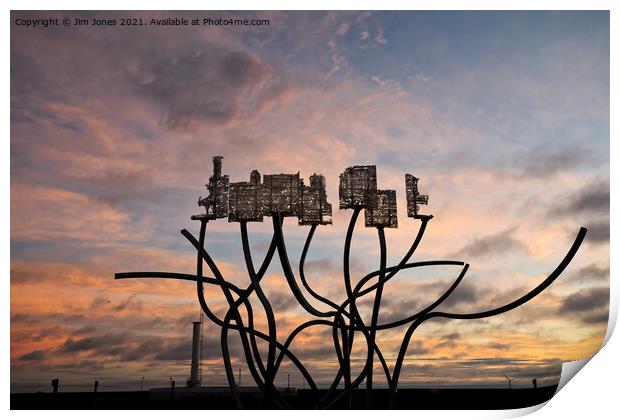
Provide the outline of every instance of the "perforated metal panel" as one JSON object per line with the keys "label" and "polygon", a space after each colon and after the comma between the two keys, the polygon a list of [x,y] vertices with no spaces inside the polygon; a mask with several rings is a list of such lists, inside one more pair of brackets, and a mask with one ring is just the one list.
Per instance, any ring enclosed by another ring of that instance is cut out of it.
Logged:
{"label": "perforated metal panel", "polygon": [[428,205],[428,195],[420,195],[418,191],[418,183],[419,179],[414,176],[410,174],[406,174],[405,177],[406,190],[407,206],[407,211],[408,217],[419,217],[419,204]]}
{"label": "perforated metal panel", "polygon": [[365,227],[374,227],[397,228],[398,226],[397,215],[396,190],[377,190],[377,204],[376,208],[369,208],[365,209]]}
{"label": "perforated metal panel", "polygon": [[352,208],[372,208],[376,207],[377,193],[376,168],[373,164],[370,166],[354,166],[347,168],[344,172],[340,174],[339,197],[339,206],[341,209]]}
{"label": "perforated metal panel", "polygon": [[205,207],[205,213],[203,214],[192,216],[192,219],[202,219],[213,220],[226,217],[228,214],[229,175],[222,175],[222,161],[223,157],[219,156],[213,156],[213,175],[210,177],[207,185],[208,195],[204,198],[200,197],[197,205]]}
{"label": "perforated metal panel", "polygon": [[310,186],[303,185],[303,180],[301,181],[302,187],[301,205],[299,215],[299,225],[306,225],[319,224],[324,225],[332,223],[331,217],[332,215],[332,204],[327,202],[326,187],[325,179],[323,175],[313,174],[310,178]]}
{"label": "perforated metal panel", "polygon": [[283,216],[298,216],[299,212],[302,185],[300,181],[299,173],[295,174],[275,174],[263,176],[263,201],[264,215],[269,216],[278,213]]}
{"label": "perforated metal panel", "polygon": [[244,182],[230,183],[229,188],[229,207],[228,222],[244,221],[251,222],[262,222],[264,213],[263,196],[263,186],[260,182],[260,174],[256,171],[252,171],[251,182]]}

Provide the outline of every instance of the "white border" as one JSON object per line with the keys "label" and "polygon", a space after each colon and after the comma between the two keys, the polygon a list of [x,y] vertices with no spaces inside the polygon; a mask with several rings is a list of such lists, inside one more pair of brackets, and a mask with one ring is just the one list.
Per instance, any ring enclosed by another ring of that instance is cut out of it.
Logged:
{"label": "white border", "polygon": [[[253,1],[203,2],[178,0],[174,2],[157,0],[148,1],[126,1],[111,0],[106,2],[50,1],[9,1],[4,13],[3,48],[3,120],[5,140],[0,143],[3,174],[0,184],[7,202],[2,208],[2,232],[5,238],[2,250],[2,260],[7,275],[10,267],[10,195],[9,184],[10,168],[9,89],[10,9],[21,10],[53,9],[58,10],[108,9],[131,10],[204,10],[341,10],[345,9],[360,10],[402,10],[406,9],[429,10],[453,9],[458,10],[547,10],[551,9],[568,10],[611,10],[611,75],[618,74],[618,51],[617,10],[613,1],[594,0],[586,1],[567,0],[563,1],[524,0],[520,1],[472,1],[438,0],[431,2],[412,2],[385,0],[380,2],[367,0],[318,2],[300,1],[293,5],[290,1],[274,0]],[[618,227],[611,220],[611,269],[612,297],[610,311],[612,319],[604,348],[584,367],[582,372],[546,404],[542,410],[535,411],[531,416],[538,419],[581,418],[593,415],[597,418],[616,418],[618,411],[616,383],[620,379],[617,356],[620,352],[617,337],[610,336],[617,317],[618,308],[617,265],[614,257],[618,255],[616,241]],[[393,412],[390,416],[442,419],[458,417],[475,419],[512,417],[526,414],[533,409],[494,411],[437,411]],[[6,315],[2,351],[4,363],[2,367],[2,402],[5,409],[9,409],[10,357],[10,339],[9,328],[10,298],[9,293],[3,293],[1,298],[2,312]],[[615,181],[618,146],[616,142],[617,125],[611,118],[611,145],[611,214],[617,214],[618,204]],[[259,417],[268,416],[274,419],[290,417],[291,412],[227,412],[187,413],[188,416],[197,415],[236,417]],[[14,411],[9,414],[17,418],[30,418],[36,416],[72,418],[84,417],[85,413],[76,411],[68,412],[59,411],[42,413],[22,411]],[[158,418],[168,417],[176,414],[165,411],[145,413],[127,411],[118,413],[122,417],[146,415]],[[618,92],[617,78],[611,77],[611,115],[616,115]],[[308,412],[295,412],[297,418],[323,417],[334,418],[344,414],[335,412],[312,413]],[[111,413],[100,411],[86,414],[95,419],[108,417]],[[345,414],[373,417],[378,413],[360,412]]]}

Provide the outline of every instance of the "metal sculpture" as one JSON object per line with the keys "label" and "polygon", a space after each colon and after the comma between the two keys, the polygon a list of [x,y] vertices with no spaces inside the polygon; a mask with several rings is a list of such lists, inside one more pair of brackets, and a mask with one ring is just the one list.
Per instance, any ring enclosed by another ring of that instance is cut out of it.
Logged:
{"label": "metal sculpture", "polygon": [[[365,382],[365,405],[372,408],[373,368],[375,358],[380,362],[389,390],[389,408],[396,408],[396,394],[403,364],[412,335],[421,324],[433,318],[462,319],[477,319],[498,315],[524,304],[539,294],[559,276],[572,260],[585,237],[586,229],[582,227],[564,258],[551,274],[534,289],[510,303],[487,311],[472,313],[450,313],[436,310],[456,289],[470,267],[463,261],[441,260],[410,262],[433,215],[419,215],[419,204],[428,204],[428,196],[418,194],[418,179],[408,173],[405,177],[408,216],[421,221],[419,229],[409,249],[396,266],[387,267],[387,250],[384,228],[398,228],[395,190],[377,190],[376,166],[355,166],[347,168],[340,176],[339,208],[353,210],[344,243],[343,262],[343,279],[347,298],[339,304],[313,290],[305,278],[304,265],[317,226],[331,224],[331,204],[327,202],[324,176],[313,174],[308,187],[298,174],[265,175],[262,182],[258,171],[253,171],[249,182],[229,183],[228,176],[221,174],[222,157],[213,158],[214,172],[207,186],[209,195],[197,203],[206,208],[205,214],[191,217],[201,222],[198,240],[185,228],[180,232],[197,250],[196,274],[157,272],[116,273],[115,278],[163,278],[196,281],[198,300],[206,316],[222,330],[220,341],[225,371],[236,406],[241,408],[242,404],[228,348],[229,334],[233,331],[239,335],[246,363],[252,378],[262,393],[266,406],[292,408],[273,382],[285,357],[297,368],[312,391],[316,408],[329,408],[345,397],[350,408],[352,391]],[[419,267],[440,265],[461,267],[461,271],[450,287],[434,302],[425,308],[400,320],[380,324],[378,320],[383,290],[387,282],[402,270]],[[244,258],[250,282],[245,289],[226,281],[204,245],[208,221],[227,217],[229,222],[239,222]],[[320,390],[304,365],[290,349],[296,337],[306,329],[320,325],[330,327],[339,368],[328,390]],[[260,283],[277,251],[287,286],[299,305],[314,318],[296,327],[283,342],[277,339],[277,327],[273,308]],[[379,268],[353,283],[350,271],[350,251],[355,225],[361,210],[365,210],[365,226],[377,228],[380,252]],[[299,262],[299,281],[293,272],[286,247],[282,227],[284,217],[297,217],[300,225],[309,225],[310,229]],[[261,222],[264,216],[272,216],[273,236],[264,260],[257,269],[251,254],[247,228],[247,222]],[[395,365],[391,372],[375,339],[377,331],[399,327],[408,326],[402,339]],[[204,283],[219,286],[228,304],[228,310],[222,319],[213,313],[204,295]],[[361,335],[367,351],[364,366],[356,376],[351,370],[351,354],[355,337]],[[268,331],[264,332],[254,327],[254,309],[250,301],[251,294],[256,295],[267,318]],[[357,307],[357,299],[374,292],[374,299],[370,323],[364,320]],[[327,311],[320,310],[306,299],[302,290],[329,307]],[[266,342],[268,346],[266,361],[259,350],[258,339]],[[203,262],[207,264],[214,277],[203,275]],[[241,315],[240,306],[245,309],[245,317]]]}
{"label": "metal sculpture", "polygon": [[418,213],[420,204],[427,205],[428,203],[428,195],[420,195],[417,187],[419,178],[417,178],[410,174],[406,174],[405,177],[406,189],[407,205],[408,217],[419,218]]}

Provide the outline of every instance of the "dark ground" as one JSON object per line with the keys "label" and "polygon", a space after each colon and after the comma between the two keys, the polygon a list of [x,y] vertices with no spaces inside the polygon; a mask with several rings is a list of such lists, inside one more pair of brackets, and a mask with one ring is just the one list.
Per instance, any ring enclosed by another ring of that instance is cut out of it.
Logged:
{"label": "dark ground", "polygon": [[[11,410],[30,409],[194,409],[234,409],[233,401],[229,392],[205,393],[199,397],[181,397],[158,399],[151,399],[148,391],[136,392],[98,392],[96,396],[91,392],[30,393],[19,393],[11,394]],[[522,408],[539,404],[548,400],[554,395],[557,386],[523,389],[404,389],[398,390],[397,409],[499,409]],[[310,390],[299,390],[283,397],[292,407],[302,409],[313,409],[315,398]],[[244,408],[255,409],[268,408],[263,405],[259,394],[247,393],[241,396]],[[373,409],[385,409],[387,405],[387,390],[374,390],[373,395]],[[352,397],[352,408],[364,409],[364,390],[357,390]],[[348,398],[342,398],[334,409],[348,409]]]}

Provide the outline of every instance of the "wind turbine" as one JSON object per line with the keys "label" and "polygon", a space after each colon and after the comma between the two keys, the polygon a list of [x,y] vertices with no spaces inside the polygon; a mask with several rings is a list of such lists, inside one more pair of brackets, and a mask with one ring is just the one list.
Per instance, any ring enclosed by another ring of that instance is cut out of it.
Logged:
{"label": "wind turbine", "polygon": [[512,381],[516,378],[511,378],[504,374],[503,375],[508,381],[509,386],[509,390],[513,389],[512,388]]}

